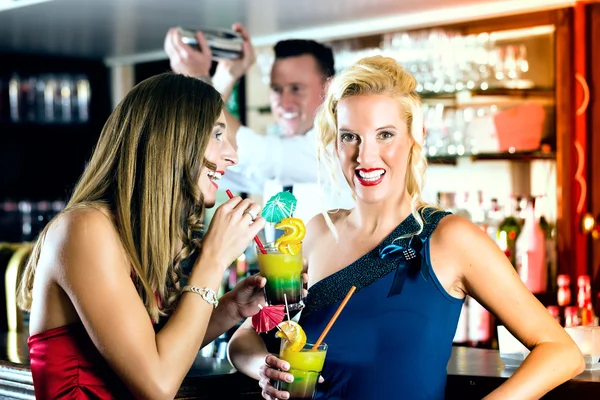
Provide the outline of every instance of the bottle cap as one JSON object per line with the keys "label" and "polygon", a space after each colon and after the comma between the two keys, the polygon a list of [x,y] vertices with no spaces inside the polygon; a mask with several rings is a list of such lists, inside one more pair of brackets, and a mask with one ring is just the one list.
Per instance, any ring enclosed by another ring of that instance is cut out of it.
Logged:
{"label": "bottle cap", "polygon": [[579,286],[586,286],[591,284],[591,280],[589,275],[581,275],[578,277],[577,284]]}
{"label": "bottle cap", "polygon": [[558,286],[569,286],[570,284],[570,276],[567,274],[559,274],[557,277],[557,282]]}

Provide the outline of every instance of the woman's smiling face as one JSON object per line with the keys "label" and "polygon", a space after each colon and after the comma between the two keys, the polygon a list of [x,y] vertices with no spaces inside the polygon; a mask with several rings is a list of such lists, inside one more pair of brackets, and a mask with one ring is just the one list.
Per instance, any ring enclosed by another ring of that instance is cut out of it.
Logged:
{"label": "woman's smiling face", "polygon": [[407,123],[404,119],[399,102],[388,95],[377,94],[373,95],[357,95],[341,99],[337,105],[337,120],[338,132],[336,142],[336,149],[345,178],[359,200],[370,204],[380,202],[387,198],[403,192],[402,188],[406,187],[406,176],[409,156],[413,141],[408,132]]}
{"label": "woman's smiling face", "polygon": [[198,184],[204,198],[204,205],[208,208],[213,207],[216,201],[216,193],[218,189],[218,181],[225,172],[225,168],[237,164],[238,160],[236,151],[228,139],[225,115],[222,111],[221,114],[215,123],[211,137],[204,156],[208,161],[216,164],[216,171],[211,170],[204,165],[201,169]]}

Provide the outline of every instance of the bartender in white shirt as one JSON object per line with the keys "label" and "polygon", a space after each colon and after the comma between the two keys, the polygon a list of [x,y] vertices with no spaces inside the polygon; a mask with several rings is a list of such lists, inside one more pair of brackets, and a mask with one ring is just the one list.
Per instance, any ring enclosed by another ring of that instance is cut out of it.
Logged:
{"label": "bartender in white shirt", "polygon": [[[262,194],[265,202],[274,194],[283,190],[291,190],[298,199],[298,207],[293,215],[307,221],[323,209],[350,208],[355,204],[350,191],[339,170],[335,171],[339,188],[324,189],[324,204],[320,200],[317,173],[318,168],[316,139],[313,124],[316,111],[321,103],[327,82],[334,75],[334,62],[332,49],[312,40],[285,40],[277,43],[274,48],[275,58],[270,77],[270,106],[282,135],[262,135],[243,125],[227,111],[228,132],[232,135],[231,141],[237,145],[239,164],[229,168],[219,183],[220,188],[242,192]],[[165,50],[169,56],[172,69],[176,72],[201,78],[208,78],[212,60],[210,49],[201,33],[197,34],[201,51],[196,50],[182,42],[177,28],[171,28],[167,34],[165,41]],[[221,60],[212,79],[213,84],[227,101],[236,82],[246,73],[256,59],[249,35],[240,24],[234,24],[233,29],[241,34],[245,40],[242,57],[234,60]],[[322,183],[329,182],[327,169],[321,165]],[[272,240],[272,232],[266,232],[268,240]]]}

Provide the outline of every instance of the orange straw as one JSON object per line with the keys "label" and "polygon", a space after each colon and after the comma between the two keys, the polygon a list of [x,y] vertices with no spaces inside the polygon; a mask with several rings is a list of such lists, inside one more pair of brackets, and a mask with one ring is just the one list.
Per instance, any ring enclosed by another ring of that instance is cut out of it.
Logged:
{"label": "orange straw", "polygon": [[[259,249],[262,254],[267,254],[267,252],[264,247],[257,235],[256,237],[255,235],[254,240],[257,245]],[[225,191],[227,192],[226,193],[230,199],[234,197],[231,191],[229,189]]]}
{"label": "orange straw", "polygon": [[356,287],[352,286],[327,325],[315,344],[312,347],[311,351],[316,351],[319,346],[322,342],[336,320],[345,306],[356,289]]}

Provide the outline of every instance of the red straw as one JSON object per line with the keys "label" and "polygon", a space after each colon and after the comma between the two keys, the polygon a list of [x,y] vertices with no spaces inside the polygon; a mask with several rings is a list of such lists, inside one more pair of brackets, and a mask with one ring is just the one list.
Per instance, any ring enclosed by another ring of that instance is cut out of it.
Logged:
{"label": "red straw", "polygon": [[327,325],[315,344],[313,346],[311,350],[313,351],[317,350],[319,346],[322,342],[336,320],[345,306],[356,289],[356,287],[352,286]]}
{"label": "red straw", "polygon": [[[259,249],[262,254],[267,254],[267,252],[264,247],[257,235],[256,237],[255,235],[254,240]],[[234,197],[231,191],[230,190],[226,190],[226,193],[230,199]]]}

